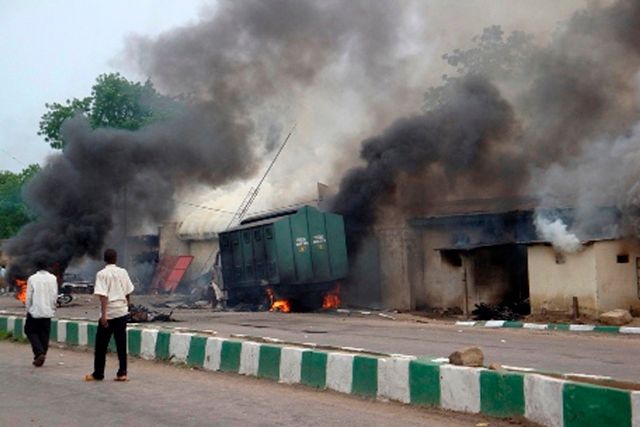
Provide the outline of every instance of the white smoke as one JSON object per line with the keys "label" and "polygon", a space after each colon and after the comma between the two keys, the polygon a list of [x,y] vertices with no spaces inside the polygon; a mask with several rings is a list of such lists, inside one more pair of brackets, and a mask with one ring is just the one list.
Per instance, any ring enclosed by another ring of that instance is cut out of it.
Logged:
{"label": "white smoke", "polygon": [[552,220],[547,218],[542,214],[537,211],[534,221],[537,233],[543,239],[550,242],[558,252],[573,253],[582,249],[582,246],[578,237],[574,234],[568,231],[567,225],[560,219],[556,219]]}

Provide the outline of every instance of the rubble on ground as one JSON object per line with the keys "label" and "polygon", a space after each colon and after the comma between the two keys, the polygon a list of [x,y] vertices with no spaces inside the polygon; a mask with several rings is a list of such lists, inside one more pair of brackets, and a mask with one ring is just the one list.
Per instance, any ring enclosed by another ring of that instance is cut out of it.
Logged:
{"label": "rubble on ground", "polygon": [[475,304],[475,308],[472,312],[475,320],[501,320],[514,321],[522,318],[529,312],[529,305],[528,300],[518,302],[514,302],[499,304],[489,304],[483,303]]}
{"label": "rubble on ground", "polygon": [[482,350],[478,347],[469,347],[464,349],[451,353],[449,357],[449,363],[459,366],[478,367],[483,367],[484,358]]}
{"label": "rubble on ground", "polygon": [[173,310],[168,314],[156,311],[151,310],[145,306],[133,304],[129,306],[129,313],[127,319],[127,323],[139,323],[159,321],[166,322],[175,321],[172,317]]}
{"label": "rubble on ground", "polygon": [[600,322],[606,325],[618,326],[622,326],[630,323],[633,319],[629,311],[622,309],[616,309],[601,314],[599,317]]}
{"label": "rubble on ground", "polygon": [[154,307],[160,308],[181,309],[196,309],[211,308],[211,302],[204,300],[193,301],[193,302],[186,300],[174,300],[165,302],[162,303],[154,304]]}

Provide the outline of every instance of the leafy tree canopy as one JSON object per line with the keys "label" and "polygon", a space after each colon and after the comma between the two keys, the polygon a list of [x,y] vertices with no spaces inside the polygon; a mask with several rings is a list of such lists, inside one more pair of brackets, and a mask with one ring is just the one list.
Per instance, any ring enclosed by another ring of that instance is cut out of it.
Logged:
{"label": "leafy tree canopy", "polygon": [[23,186],[38,172],[40,168],[37,164],[32,164],[19,173],[15,173],[7,171],[0,172],[0,238],[4,239],[15,235],[21,227],[31,221],[34,217],[23,202],[21,194]]}
{"label": "leafy tree canopy", "polygon": [[41,118],[38,135],[44,136],[45,141],[49,143],[52,148],[60,149],[64,147],[65,143],[60,132],[61,127],[65,120],[78,113],[85,115],[93,128],[108,127],[132,130],[138,129],[150,123],[172,117],[179,111],[180,105],[176,100],[158,93],[149,79],[144,83],[129,81],[118,73],[101,74],[93,86],[91,96],[80,99],[68,99],[63,103],[50,103],[45,104],[47,111]]}

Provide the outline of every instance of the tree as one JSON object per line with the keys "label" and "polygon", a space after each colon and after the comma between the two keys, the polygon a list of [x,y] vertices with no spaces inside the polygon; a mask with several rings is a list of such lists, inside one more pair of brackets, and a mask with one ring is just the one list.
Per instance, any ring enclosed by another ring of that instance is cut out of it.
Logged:
{"label": "tree", "polygon": [[172,98],[159,94],[149,79],[144,83],[129,81],[118,73],[112,73],[99,75],[92,89],[91,96],[85,98],[68,100],[64,104],[58,103],[44,104],[48,111],[41,117],[38,135],[44,136],[45,141],[53,148],[60,149],[64,147],[65,143],[60,132],[61,127],[65,120],[78,113],[86,116],[93,128],[107,127],[134,130],[156,121],[169,118],[177,114],[180,108],[180,103]]}
{"label": "tree", "polygon": [[27,208],[22,199],[22,187],[38,172],[40,168],[37,164],[32,164],[19,173],[14,173],[7,171],[0,172],[0,238],[4,239],[15,235],[21,227],[29,222],[33,219],[33,215]]}
{"label": "tree", "polygon": [[472,39],[472,46],[466,49],[456,49],[450,53],[443,55],[443,59],[450,65],[456,68],[454,76],[443,75],[443,85],[429,88],[424,95],[423,111],[430,111],[438,108],[447,103],[455,84],[460,78],[470,75],[480,75],[490,78],[494,81],[506,82],[512,79],[518,79],[526,74],[528,62],[535,50],[534,40],[532,35],[519,31],[515,31],[505,37],[504,32],[500,26],[495,25],[483,29],[482,33]]}

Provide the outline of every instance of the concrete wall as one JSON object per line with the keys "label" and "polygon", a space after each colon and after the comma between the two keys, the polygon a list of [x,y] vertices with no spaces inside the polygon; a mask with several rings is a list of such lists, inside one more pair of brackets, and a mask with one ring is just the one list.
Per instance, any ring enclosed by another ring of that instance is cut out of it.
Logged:
{"label": "concrete wall", "polygon": [[184,255],[190,255],[194,257],[192,263],[185,276],[185,280],[193,280],[210,270],[215,260],[215,253],[219,250],[217,238],[206,239],[202,240],[191,240],[181,239],[178,234],[178,224],[174,223],[164,223],[159,230],[159,251],[160,257],[167,255],[173,256]]}
{"label": "concrete wall", "polygon": [[189,242],[179,239],[177,231],[178,227],[178,223],[165,223],[159,227],[159,252],[160,256],[167,255],[177,256],[178,255],[189,255]]}
{"label": "concrete wall", "polygon": [[219,248],[217,237],[216,239],[200,240],[192,240],[188,241],[189,255],[195,256],[194,258],[188,272],[188,279],[194,279],[207,272],[211,269],[215,261],[215,255]]}
{"label": "concrete wall", "polygon": [[596,251],[593,244],[587,245],[579,252],[571,254],[564,254],[564,263],[562,257],[558,258],[555,250],[550,246],[540,244],[529,246],[528,255],[529,286],[531,309],[532,313],[552,312],[571,313],[573,296],[578,297],[581,313],[589,315],[596,315],[598,311],[597,302],[596,269]]}
{"label": "concrete wall", "polygon": [[399,229],[380,229],[375,231],[379,241],[380,267],[380,285],[381,303],[384,308],[403,310],[410,310],[415,309],[415,302],[412,282],[419,273],[415,271],[416,267],[416,253],[419,249],[413,230],[406,228]]}
{"label": "concrete wall", "polygon": [[465,281],[471,272],[472,261],[462,254],[460,260],[462,265],[454,265],[453,260],[437,249],[449,244],[448,234],[434,232],[428,233],[424,232],[422,236],[424,264],[424,277],[421,291],[416,298],[420,306],[432,308],[446,308],[457,307],[465,311]]}
{"label": "concrete wall", "polygon": [[[640,303],[638,285],[637,260],[640,255],[640,248],[637,243],[628,241],[602,241],[593,244],[595,251],[596,272],[598,304],[597,304],[599,312],[607,311],[618,308],[640,310]],[[617,262],[625,259],[618,260],[618,256],[622,258],[627,257],[628,262]]]}

